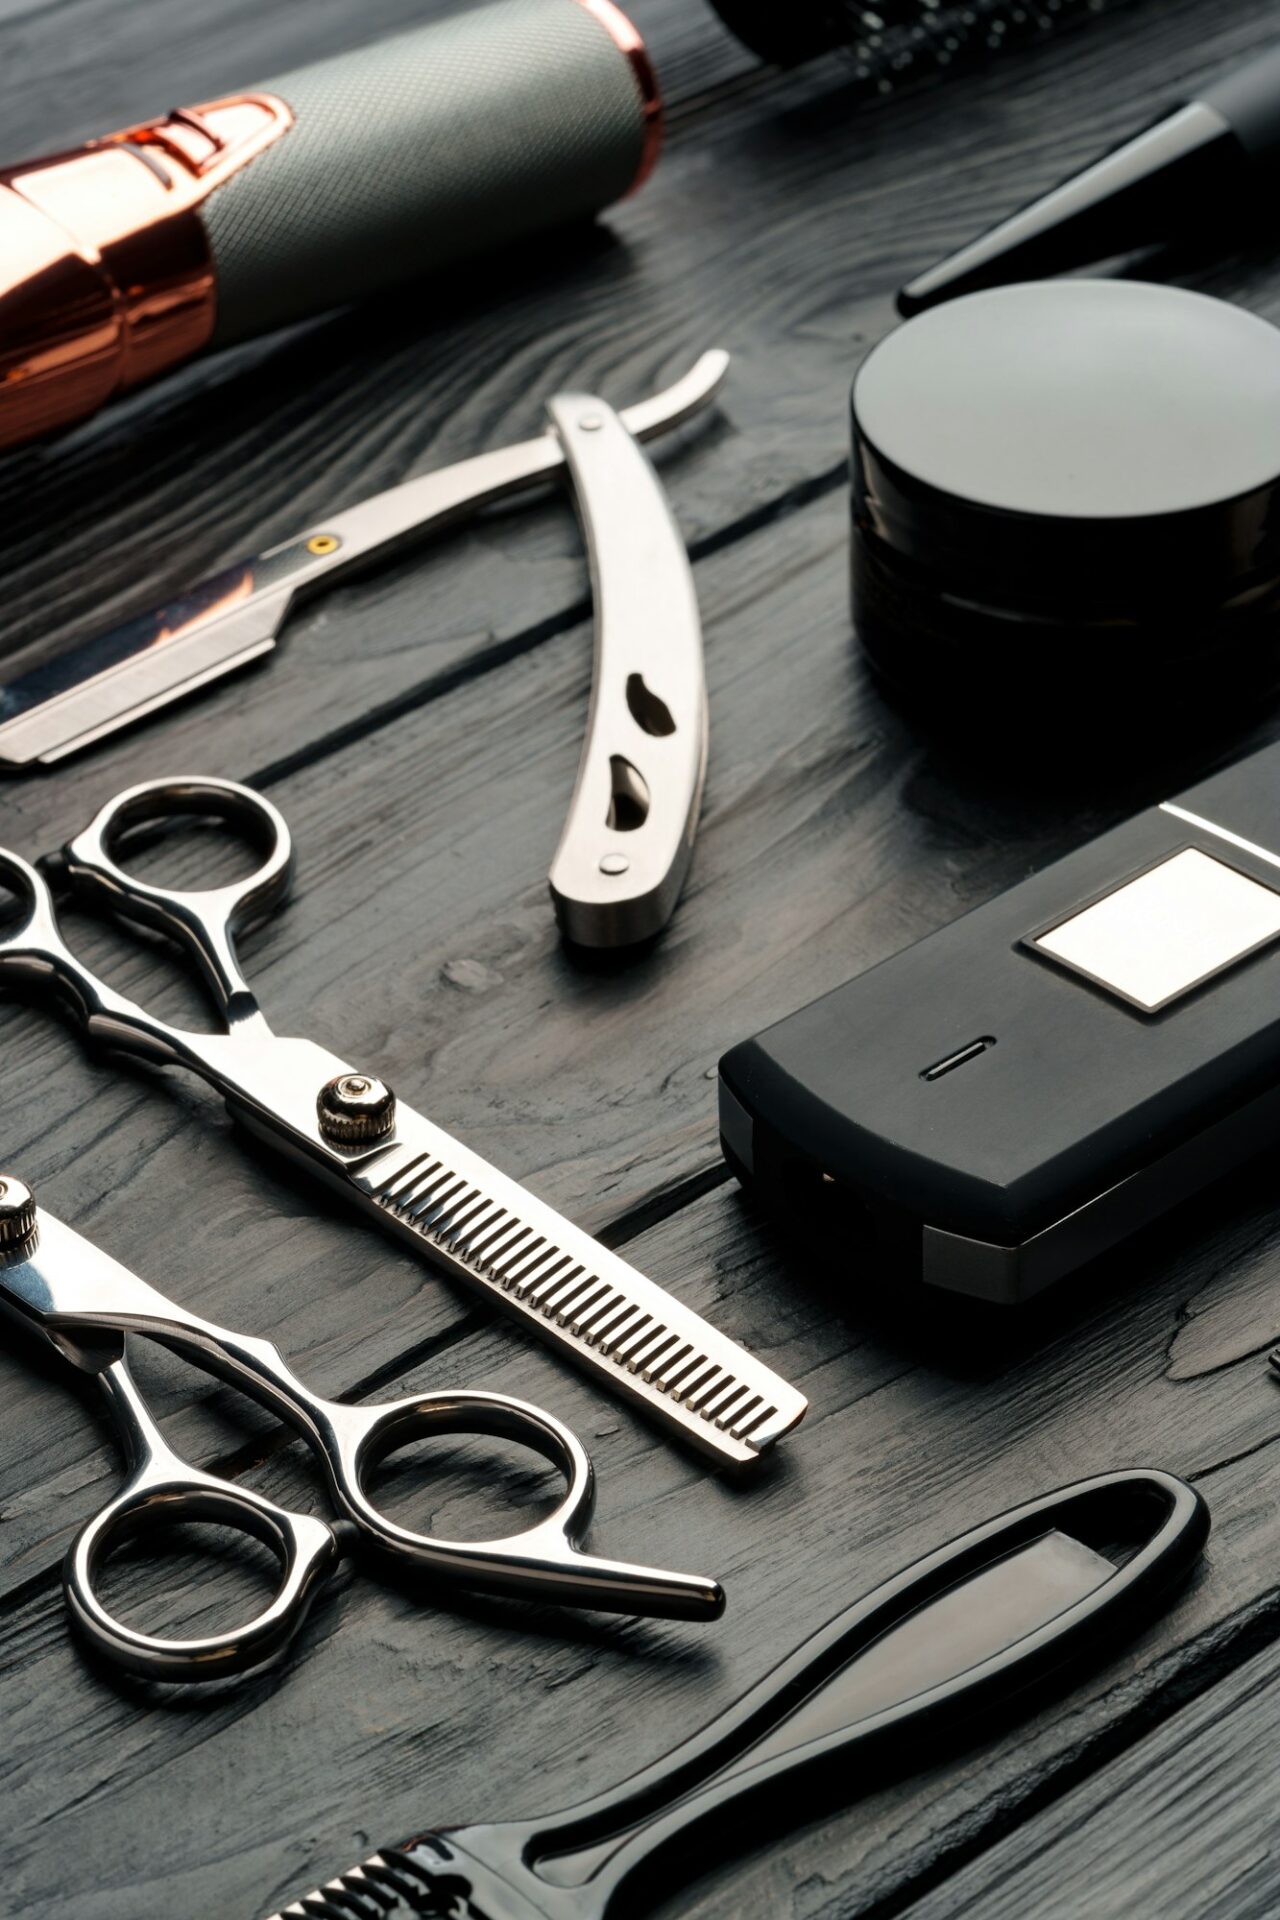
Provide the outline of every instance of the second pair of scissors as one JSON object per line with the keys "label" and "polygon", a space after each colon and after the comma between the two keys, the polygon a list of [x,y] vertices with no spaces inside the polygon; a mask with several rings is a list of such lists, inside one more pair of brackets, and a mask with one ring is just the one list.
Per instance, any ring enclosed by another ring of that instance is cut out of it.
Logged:
{"label": "second pair of scissors", "polygon": [[[54,1345],[73,1365],[99,1378],[122,1435],[130,1471],[124,1488],[73,1541],[63,1575],[68,1604],[79,1629],[99,1652],[131,1672],[166,1681],[214,1680],[258,1667],[284,1649],[297,1631],[321,1582],[334,1570],[346,1546],[360,1541],[396,1562],[469,1589],[657,1617],[712,1619],[723,1609],[723,1592],[715,1580],[598,1558],[577,1544],[590,1516],[595,1486],[590,1458],[570,1430],[540,1408],[504,1395],[470,1391],[434,1391],[371,1407],[327,1400],[307,1389],[269,1342],[217,1326],[167,1298],[41,1208],[19,1178],[0,1175],[0,1308]],[[299,1431],[319,1457],[343,1524],[337,1529],[182,1461],[162,1438],[128,1369],[124,1338],[129,1331],[157,1339],[250,1395]],[[151,1530],[183,1521],[209,1521],[256,1538],[274,1552],[280,1571],[280,1588],[267,1608],[241,1628],[188,1640],[146,1633],[114,1617],[98,1592],[98,1573],[114,1549]],[[510,1438],[544,1457],[564,1475],[567,1490],[557,1510],[523,1531],[497,1540],[452,1541],[408,1530],[374,1506],[366,1487],[372,1473],[390,1454],[423,1437],[460,1433]]]}
{"label": "second pair of scissors", "polygon": [[[380,1221],[567,1350],[576,1360],[721,1461],[749,1464],[802,1418],[807,1402],[781,1377],[557,1212],[396,1098],[382,1081],[309,1041],[273,1035],[236,962],[235,934],[284,899],[292,874],[292,850],[287,824],[272,803],[248,788],[218,779],[181,778],[138,785],[112,799],[57,860],[68,890],[120,918],[166,934],[187,949],[225,1015],[225,1032],[205,1033],[174,1028],[100,980],[70,952],[59,931],[52,894],[43,874],[14,853],[0,849],[0,876],[23,900],[16,923],[0,926],[0,972],[17,976],[38,992],[55,990],[97,1041],[155,1063],[190,1068],[221,1092],[235,1119],[351,1197]],[[124,844],[137,828],[182,815],[212,819],[244,834],[262,850],[259,869],[233,885],[188,892],[152,885],[124,870]]]}

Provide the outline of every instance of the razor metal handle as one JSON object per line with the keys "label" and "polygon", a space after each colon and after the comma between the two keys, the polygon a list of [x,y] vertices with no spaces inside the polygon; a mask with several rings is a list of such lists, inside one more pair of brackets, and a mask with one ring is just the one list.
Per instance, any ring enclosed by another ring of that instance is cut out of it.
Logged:
{"label": "razor metal handle", "polygon": [[589,948],[615,948],[637,943],[658,932],[674,910],[692,854],[707,759],[707,708],[699,611],[688,555],[663,490],[647,458],[618,415],[591,395],[568,393],[551,401],[548,411],[566,455],[588,552],[595,600],[595,662],[587,735],[566,825],[549,875],[559,925],[570,940]]}

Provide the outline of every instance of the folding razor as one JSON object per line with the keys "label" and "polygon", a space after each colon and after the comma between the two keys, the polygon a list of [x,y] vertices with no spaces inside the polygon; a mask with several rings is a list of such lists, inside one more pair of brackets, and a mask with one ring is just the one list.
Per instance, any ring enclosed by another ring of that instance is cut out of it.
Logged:
{"label": "folding razor", "polygon": [[727,372],[728,354],[712,349],[673,386],[619,413],[589,394],[562,394],[549,403],[550,426],[542,435],[413,479],[308,528],[290,540],[220,572],[180,598],[46,662],[0,688],[0,771],[51,766],[271,651],[293,610],[350,568],[472,512],[568,473],[589,551],[596,610],[595,670],[586,742],[566,825],[550,875],[558,921],[567,938],[587,947],[624,946],[656,934],[674,910],[691,854],[705,770],[707,723],[699,614],[688,557],[663,491],[639,442],[683,423],[711,404]]}

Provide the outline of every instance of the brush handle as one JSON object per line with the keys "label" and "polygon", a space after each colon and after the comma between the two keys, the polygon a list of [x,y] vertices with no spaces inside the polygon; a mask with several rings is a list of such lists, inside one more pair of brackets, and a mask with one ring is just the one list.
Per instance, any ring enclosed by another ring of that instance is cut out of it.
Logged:
{"label": "brush handle", "polygon": [[396,1920],[445,1910],[467,1920],[615,1920],[678,1888],[735,1839],[815,1814],[822,1800],[841,1804],[853,1795],[873,1756],[878,1768],[891,1756],[934,1760],[939,1744],[1106,1638],[1148,1619],[1195,1562],[1208,1534],[1208,1512],[1198,1493],[1171,1475],[1149,1470],[1113,1473],[1086,1480],[991,1520],[913,1565],[834,1619],[725,1714],[647,1770],[592,1802],[549,1819],[435,1831],[381,1855],[272,1919],[343,1915]]}

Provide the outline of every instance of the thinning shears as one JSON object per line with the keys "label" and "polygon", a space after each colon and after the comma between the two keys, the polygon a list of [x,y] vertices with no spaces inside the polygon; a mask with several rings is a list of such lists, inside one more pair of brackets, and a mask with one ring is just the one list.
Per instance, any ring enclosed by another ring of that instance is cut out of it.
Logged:
{"label": "thinning shears", "polygon": [[[712,1619],[723,1610],[723,1592],[715,1580],[596,1558],[577,1545],[591,1514],[595,1483],[590,1459],[574,1434],[546,1411],[512,1397],[477,1391],[433,1391],[371,1406],[326,1400],[305,1387],[270,1342],[219,1327],[171,1301],[36,1204],[24,1182],[0,1175],[0,1306],[100,1381],[122,1436],[130,1470],[124,1489],[74,1539],[63,1572],[72,1618],[94,1648],[131,1672],[168,1681],[209,1681],[256,1668],[280,1653],[296,1635],[317,1592],[350,1545],[364,1543],[399,1563],[467,1588],[639,1615]],[[157,1339],[220,1378],[227,1380],[296,1427],[320,1459],[341,1521],[338,1529],[183,1462],[159,1433],[126,1363],[126,1331]],[[256,1538],[273,1551],[280,1567],[281,1585],[267,1609],[240,1628],[195,1640],[145,1634],[114,1617],[98,1592],[98,1573],[115,1548],[157,1527],[190,1520],[213,1522]],[[551,1462],[566,1478],[566,1494],[554,1512],[524,1531],[498,1540],[456,1542],[410,1531],[373,1506],[365,1487],[378,1463],[417,1438],[452,1433],[499,1436],[517,1441]]]}
{"label": "thinning shears", "polygon": [[[100,980],[70,952],[59,931],[52,893],[41,872],[0,848],[0,877],[24,902],[16,922],[0,930],[0,966],[42,992],[55,989],[95,1040],[153,1063],[188,1067],[217,1089],[242,1125],[341,1190],[384,1224],[565,1348],[582,1364],[723,1462],[750,1463],[804,1416],[806,1400],[777,1374],[529,1192],[396,1098],[385,1083],[308,1040],[275,1036],[238,968],[236,932],[283,900],[290,884],[293,851],[285,819],[270,801],[245,786],[208,778],[181,778],[149,782],[116,795],[58,857],[68,890],[120,918],[166,934],[189,951],[225,1017],[225,1032],[203,1033],[173,1027]],[[183,815],[218,820],[245,834],[263,852],[259,869],[231,885],[188,892],[152,885],[126,871],[116,858],[127,835],[143,825]]]}

